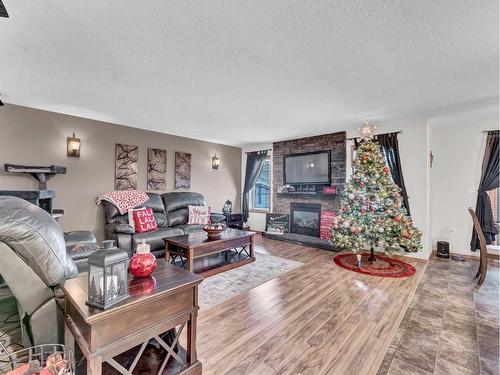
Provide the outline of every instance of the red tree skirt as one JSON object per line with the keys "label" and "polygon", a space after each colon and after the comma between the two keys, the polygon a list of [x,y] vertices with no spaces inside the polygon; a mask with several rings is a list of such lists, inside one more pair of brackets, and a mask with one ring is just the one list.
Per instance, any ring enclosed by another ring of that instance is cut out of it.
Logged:
{"label": "red tree skirt", "polygon": [[413,266],[401,260],[380,255],[376,255],[376,261],[372,262],[368,260],[370,253],[362,253],[361,267],[359,269],[356,264],[356,255],[351,253],[346,253],[335,256],[333,260],[338,266],[348,270],[363,274],[381,277],[401,278],[413,276],[416,271]]}

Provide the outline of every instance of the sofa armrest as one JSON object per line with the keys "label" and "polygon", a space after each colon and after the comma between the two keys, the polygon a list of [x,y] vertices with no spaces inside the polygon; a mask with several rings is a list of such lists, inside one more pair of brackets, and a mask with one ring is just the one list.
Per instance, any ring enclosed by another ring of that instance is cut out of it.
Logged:
{"label": "sofa armrest", "polygon": [[107,224],[105,230],[105,236],[107,240],[114,240],[116,247],[127,252],[130,257],[132,249],[132,234],[134,233],[133,228],[126,224]]}
{"label": "sofa armrest", "polygon": [[224,215],[215,213],[211,213],[210,215],[210,219],[211,223],[219,223],[225,221],[226,217]]}
{"label": "sofa armrest", "polygon": [[113,233],[118,234],[127,234],[131,235],[134,234],[134,230],[130,225],[126,224],[109,224],[107,227],[107,229],[112,231]]}

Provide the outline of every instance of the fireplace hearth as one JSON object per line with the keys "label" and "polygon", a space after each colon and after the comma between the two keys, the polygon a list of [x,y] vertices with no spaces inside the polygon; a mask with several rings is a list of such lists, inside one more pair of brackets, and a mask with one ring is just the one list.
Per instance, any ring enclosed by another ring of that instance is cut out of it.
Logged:
{"label": "fireplace hearth", "polygon": [[303,203],[291,203],[290,230],[293,233],[317,237],[320,237],[320,224],[321,204]]}

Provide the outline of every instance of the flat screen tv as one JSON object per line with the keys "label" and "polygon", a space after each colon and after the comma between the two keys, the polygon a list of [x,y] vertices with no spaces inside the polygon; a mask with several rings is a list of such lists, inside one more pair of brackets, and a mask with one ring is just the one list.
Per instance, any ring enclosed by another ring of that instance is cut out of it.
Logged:
{"label": "flat screen tv", "polygon": [[295,185],[300,184],[331,185],[331,175],[330,164],[331,155],[330,151],[320,151],[308,153],[287,155],[284,158],[284,176],[285,184]]}

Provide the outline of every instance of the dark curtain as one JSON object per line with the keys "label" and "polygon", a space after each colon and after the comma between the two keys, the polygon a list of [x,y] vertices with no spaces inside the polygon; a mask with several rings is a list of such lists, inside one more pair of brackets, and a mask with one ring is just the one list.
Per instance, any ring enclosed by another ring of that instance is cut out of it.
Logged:
{"label": "dark curtain", "polygon": [[265,161],[267,157],[267,150],[263,151],[259,151],[247,153],[246,169],[245,174],[245,182],[243,192],[242,208],[243,218],[245,222],[248,220],[249,210],[249,193],[255,185],[258,178],[261,172]]}
{"label": "dark curtain", "polygon": [[[400,188],[404,206],[410,216],[409,200],[404,181],[401,164],[400,157],[398,139],[398,132],[393,133],[389,133],[377,135],[373,138],[379,143],[381,151],[384,156],[390,170],[392,178],[395,184]],[[354,139],[355,146],[357,149],[364,140]]]}
{"label": "dark curtain", "polygon": [[381,151],[385,157],[387,163],[391,173],[392,179],[401,190],[402,200],[403,198],[403,204],[407,211],[408,215],[410,215],[410,210],[408,196],[404,181],[400,157],[398,138],[398,132],[376,135],[375,138],[380,144]]}
{"label": "dark curtain", "polygon": [[[498,231],[495,225],[491,204],[488,191],[498,188],[500,184],[499,181],[499,130],[494,131],[489,131],[487,136],[486,145],[482,166],[482,171],[478,193],[476,208],[476,215],[478,219],[485,236],[487,244],[492,244]],[[477,234],[474,228],[470,244],[472,252],[477,250],[480,246]]]}

